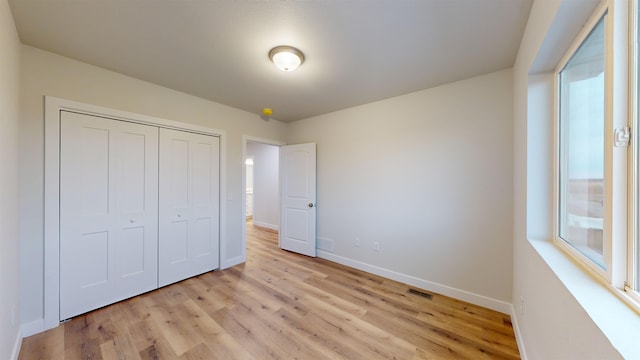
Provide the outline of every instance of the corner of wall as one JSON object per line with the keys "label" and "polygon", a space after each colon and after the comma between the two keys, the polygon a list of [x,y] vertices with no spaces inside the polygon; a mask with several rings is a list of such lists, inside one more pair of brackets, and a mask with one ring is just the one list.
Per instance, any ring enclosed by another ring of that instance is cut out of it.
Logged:
{"label": "corner of wall", "polygon": [[22,337],[22,332],[23,331],[19,330],[16,335],[16,337],[11,355],[10,360],[18,360],[18,358],[20,351],[22,343],[23,335]]}
{"label": "corner of wall", "polygon": [[526,350],[525,343],[520,325],[515,307],[512,305],[509,313],[511,318],[511,321],[513,329],[521,359],[523,360],[527,360],[528,358]]}

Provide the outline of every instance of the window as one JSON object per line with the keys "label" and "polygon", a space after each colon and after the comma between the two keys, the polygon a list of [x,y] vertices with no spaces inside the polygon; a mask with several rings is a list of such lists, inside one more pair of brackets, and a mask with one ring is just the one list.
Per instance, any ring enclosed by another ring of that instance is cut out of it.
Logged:
{"label": "window", "polygon": [[593,275],[622,301],[640,313],[640,138],[634,134],[640,134],[640,0],[618,2],[602,1],[555,69],[555,100],[554,199],[553,214],[555,243],[588,272]]}
{"label": "window", "polygon": [[[555,194],[555,242],[581,264],[599,277],[612,291],[637,310],[640,310],[640,148],[637,137],[629,139],[640,132],[639,96],[640,73],[638,40],[640,33],[638,26],[638,0],[633,0],[628,9],[624,3],[603,2],[570,50],[562,59],[555,72],[557,83]],[[609,12],[609,8],[617,8],[615,15]],[[627,10],[632,10],[634,16],[628,18]],[[626,161],[631,154],[633,161]]]}
{"label": "window", "polygon": [[566,245],[590,266],[594,265],[602,271],[606,271],[605,250],[606,245],[604,227],[605,220],[604,205],[607,200],[605,190],[605,153],[606,99],[605,68],[605,12],[595,24],[574,52],[568,56],[557,72],[558,85],[557,188],[557,239]]}

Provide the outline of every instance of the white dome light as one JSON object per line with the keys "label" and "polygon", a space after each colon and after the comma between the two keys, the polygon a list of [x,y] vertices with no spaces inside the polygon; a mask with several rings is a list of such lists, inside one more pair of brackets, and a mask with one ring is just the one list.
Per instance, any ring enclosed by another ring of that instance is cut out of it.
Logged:
{"label": "white dome light", "polygon": [[304,62],[304,57],[303,53],[299,50],[293,47],[289,46],[278,46],[270,50],[269,57],[274,64],[280,69],[286,72],[290,72],[296,69],[300,65]]}

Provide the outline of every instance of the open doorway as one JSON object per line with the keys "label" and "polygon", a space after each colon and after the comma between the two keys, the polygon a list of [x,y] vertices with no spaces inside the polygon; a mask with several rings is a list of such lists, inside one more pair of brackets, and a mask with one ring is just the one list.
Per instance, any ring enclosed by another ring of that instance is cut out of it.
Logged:
{"label": "open doorway", "polygon": [[[243,175],[244,191],[243,195],[245,199],[243,213],[246,226],[256,226],[278,232],[280,224],[280,192],[279,171],[280,143],[267,140],[244,137]],[[246,239],[247,230],[245,226],[243,233],[244,246],[248,245]]]}
{"label": "open doorway", "polygon": [[252,221],[253,217],[253,196],[254,174],[253,167],[254,163],[253,156],[248,155],[245,159],[245,194],[246,198],[245,203],[245,213],[247,221]]}

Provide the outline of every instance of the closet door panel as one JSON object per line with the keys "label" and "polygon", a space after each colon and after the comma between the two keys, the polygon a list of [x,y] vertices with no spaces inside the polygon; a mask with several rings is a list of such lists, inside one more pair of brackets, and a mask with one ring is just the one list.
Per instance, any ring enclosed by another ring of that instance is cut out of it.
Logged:
{"label": "closet door panel", "polygon": [[143,226],[126,229],[123,233],[122,236],[118,241],[118,246],[115,248],[119,250],[116,256],[119,261],[118,265],[119,273],[119,277],[126,278],[143,273],[145,269],[145,260],[144,255],[145,245],[144,243],[145,235]]}
{"label": "closet door panel", "polygon": [[160,191],[162,199],[161,218],[167,220],[160,223],[162,238],[172,240],[164,242],[160,252],[160,263],[168,264],[177,273],[183,273],[188,271],[188,258],[189,254],[188,247],[190,213],[189,212],[189,141],[184,139],[168,136],[162,129],[160,145],[162,154],[160,168],[162,172],[162,180],[160,184]]}
{"label": "closet door panel", "polygon": [[61,112],[60,187],[60,310],[62,320],[155,288],[157,282],[157,128],[82,114]]}
{"label": "closet door panel", "polygon": [[219,215],[219,141],[217,137],[208,136],[166,129],[160,129],[160,200],[159,273],[159,284],[162,286],[218,268]]}
{"label": "closet door panel", "polygon": [[118,215],[117,234],[115,250],[117,262],[118,292],[123,299],[158,288],[157,266],[158,246],[158,221],[158,128],[154,127],[117,121],[113,121],[118,125],[118,130],[115,134],[116,172],[116,211]]}
{"label": "closet door panel", "polygon": [[159,286],[163,286],[187,277],[189,270],[189,242],[190,208],[189,195],[190,172],[189,155],[190,147],[189,140],[183,136],[181,132],[161,129],[160,136],[159,223]]}
{"label": "closet door panel", "polygon": [[196,220],[194,228],[193,257],[192,271],[197,274],[219,268],[219,210],[220,206],[219,189],[220,164],[219,159],[219,138],[201,135],[194,135],[195,148],[194,161],[194,216]]}
{"label": "closet door panel", "polygon": [[219,239],[218,224],[219,215],[219,143],[218,138],[200,135],[195,137],[194,166],[194,185],[193,189],[195,226],[194,227],[194,240],[192,244],[192,251],[194,258],[194,267],[196,272],[203,272],[208,271],[209,264],[213,262],[216,268],[218,267],[218,247]]}
{"label": "closet door panel", "polygon": [[118,173],[116,196],[120,205],[119,217],[119,226],[122,230],[121,236],[118,240],[117,252],[116,257],[119,261],[119,276],[127,278],[144,272],[144,260],[145,219],[144,215],[145,209],[145,171],[146,167],[145,140],[145,135],[126,131],[120,135],[117,166]]}

